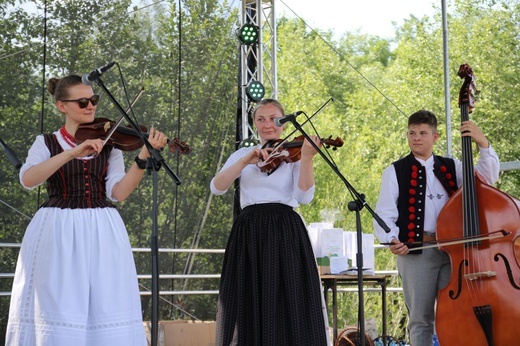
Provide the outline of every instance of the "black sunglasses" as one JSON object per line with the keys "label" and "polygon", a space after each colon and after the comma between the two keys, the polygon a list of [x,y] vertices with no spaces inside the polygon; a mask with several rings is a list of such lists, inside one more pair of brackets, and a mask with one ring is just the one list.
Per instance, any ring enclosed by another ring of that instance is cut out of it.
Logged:
{"label": "black sunglasses", "polygon": [[89,98],[83,98],[71,100],[61,100],[59,101],[66,102],[77,102],[79,107],[79,108],[83,109],[87,107],[89,102],[92,103],[93,106],[96,106],[98,103],[100,99],[100,95],[96,94],[95,94]]}

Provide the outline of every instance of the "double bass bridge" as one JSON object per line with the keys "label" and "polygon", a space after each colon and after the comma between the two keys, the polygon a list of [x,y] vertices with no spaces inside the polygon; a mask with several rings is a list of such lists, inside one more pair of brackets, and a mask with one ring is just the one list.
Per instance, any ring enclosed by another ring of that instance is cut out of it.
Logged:
{"label": "double bass bridge", "polygon": [[472,281],[477,280],[483,278],[488,278],[497,276],[495,271],[485,271],[483,272],[478,272],[474,273],[464,274],[464,278],[467,280]]}

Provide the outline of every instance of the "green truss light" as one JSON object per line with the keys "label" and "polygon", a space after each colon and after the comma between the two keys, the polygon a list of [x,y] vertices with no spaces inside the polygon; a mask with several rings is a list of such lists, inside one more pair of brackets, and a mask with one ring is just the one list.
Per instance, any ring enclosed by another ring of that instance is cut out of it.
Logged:
{"label": "green truss light", "polygon": [[265,89],[262,83],[261,83],[257,81],[251,81],[246,88],[246,94],[251,101],[256,102],[261,101],[265,94]]}
{"label": "green truss light", "polygon": [[239,145],[240,148],[251,147],[255,146],[260,142],[256,139],[252,138],[248,138],[246,139],[241,141]]}
{"label": "green truss light", "polygon": [[257,42],[259,38],[259,31],[258,27],[252,24],[244,24],[243,26],[238,29],[237,33],[238,39],[242,42],[240,43],[250,45]]}

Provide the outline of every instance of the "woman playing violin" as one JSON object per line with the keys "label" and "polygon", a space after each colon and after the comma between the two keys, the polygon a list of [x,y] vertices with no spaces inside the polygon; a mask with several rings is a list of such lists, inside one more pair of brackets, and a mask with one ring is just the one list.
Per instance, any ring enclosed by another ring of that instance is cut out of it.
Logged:
{"label": "woman playing violin", "polygon": [[[315,187],[313,173],[312,160],[317,152],[306,139],[301,148],[301,160],[294,162],[283,162],[269,174],[261,170],[257,165],[259,161],[268,159],[273,148],[263,148],[268,141],[280,139],[283,128],[275,126],[274,119],[284,116],[284,109],[277,100],[265,99],[259,102],[253,113],[253,119],[261,141],[259,146],[239,149],[231,155],[220,171],[212,180],[210,185],[212,193],[219,195],[224,194],[236,179],[240,177],[240,198],[242,211],[234,222],[226,249],[221,277],[217,319],[217,345],[288,345],[296,342],[303,345],[326,345],[325,320],[320,281],[313,252],[303,220],[294,210],[299,204],[307,204],[313,199]],[[313,137],[315,144],[320,146],[320,139]]]}
{"label": "woman playing violin", "polygon": [[[25,188],[32,189],[45,182],[49,198],[34,215],[25,233],[17,264],[13,286],[7,331],[7,345],[146,345],[135,265],[125,225],[113,203],[125,200],[138,185],[143,176],[142,163],[150,154],[144,146],[136,158],[141,166],[134,162],[126,174],[122,152],[98,139],[89,139],[77,145],[74,136],[79,125],[93,121],[100,96],[94,94],[91,86],[83,85],[80,76],[71,75],[58,79],[49,79],[48,90],[54,97],[58,111],[65,116],[65,125],[53,133],[37,136],[20,171],[20,181]],[[149,137],[150,144],[157,149],[166,146],[166,136],[152,128]]]}

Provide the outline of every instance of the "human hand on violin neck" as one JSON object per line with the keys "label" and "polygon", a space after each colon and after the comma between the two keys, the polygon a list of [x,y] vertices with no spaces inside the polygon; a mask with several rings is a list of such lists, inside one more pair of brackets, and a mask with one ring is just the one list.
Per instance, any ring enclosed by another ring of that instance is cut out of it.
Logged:
{"label": "human hand on violin neck", "polygon": [[[148,141],[153,148],[156,149],[160,149],[164,148],[167,144],[168,139],[166,135],[163,133],[157,130],[152,126],[149,131],[148,137]],[[145,159],[151,156],[145,144],[141,149],[140,153],[138,155],[139,158],[144,160]]]}
{"label": "human hand on violin neck", "polygon": [[[317,152],[316,150],[309,141],[305,138],[301,149],[301,159],[304,160],[304,159],[311,160],[315,156]],[[321,139],[317,136],[309,136],[317,147],[321,149],[322,143]]]}

